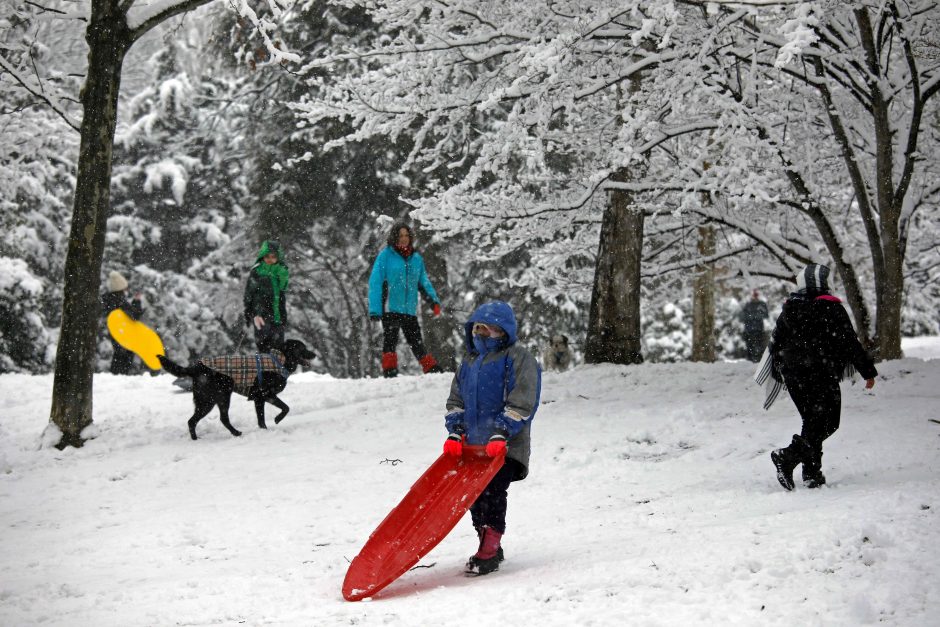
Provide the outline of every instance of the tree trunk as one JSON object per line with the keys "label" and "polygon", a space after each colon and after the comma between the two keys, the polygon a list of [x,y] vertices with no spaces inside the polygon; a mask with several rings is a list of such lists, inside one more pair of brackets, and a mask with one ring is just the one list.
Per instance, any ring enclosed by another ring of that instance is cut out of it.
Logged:
{"label": "tree trunk", "polygon": [[[870,81],[871,100],[870,109],[872,118],[875,144],[875,168],[874,177],[876,208],[880,229],[876,229],[870,220],[868,231],[875,268],[876,288],[876,314],[875,335],[877,339],[877,358],[885,360],[902,358],[900,343],[901,311],[903,292],[903,255],[900,247],[898,226],[900,215],[900,201],[896,196],[894,169],[895,152],[899,148],[895,144],[899,137],[907,137],[903,125],[895,129],[892,125],[891,101],[898,97],[896,93],[882,91],[891,76],[881,63],[885,56],[880,39],[881,25],[874,27],[867,9],[860,7],[854,10],[867,67],[872,77]],[[907,148],[916,153],[916,142]],[[915,126],[910,130],[917,134],[916,121]]]}
{"label": "tree trunk", "polygon": [[613,189],[603,216],[595,273],[585,351],[586,363],[600,363],[635,364],[642,363],[640,323],[640,275],[644,217],[642,212],[634,206],[632,193]]}
{"label": "tree trunk", "polygon": [[[697,362],[715,362],[715,294],[714,267],[713,263],[700,264],[696,269],[693,284],[693,327],[691,360]],[[715,231],[712,225],[701,225],[698,230],[698,252],[700,257],[705,258],[715,254]]]}
{"label": "tree trunk", "polygon": [[[442,315],[436,319],[431,315],[423,315],[424,327],[424,339],[428,352],[433,355],[442,369],[448,372],[455,372],[457,368],[456,355],[452,342],[453,329],[457,328],[460,324],[448,307],[444,306],[445,301],[453,303],[453,298],[448,299],[446,295],[447,283],[447,265],[446,258],[440,254],[438,246],[430,244],[422,250],[428,276],[442,302]],[[419,302],[419,307],[424,306]],[[425,312],[429,311],[425,306]]]}
{"label": "tree trunk", "polygon": [[877,359],[882,360],[900,359],[904,356],[901,347],[901,318],[904,282],[903,271],[903,256],[900,245],[897,225],[899,221],[892,219],[892,215],[883,215],[881,219],[881,238],[884,243],[884,268],[883,281],[879,292],[876,331],[878,346]]}
{"label": "tree trunk", "polygon": [[92,423],[92,389],[97,333],[101,309],[98,294],[107,220],[110,212],[110,185],[112,154],[122,63],[130,43],[124,14],[115,3],[97,1],[92,3],[92,11],[86,35],[89,47],[87,76],[81,93],[84,114],[81,126],[81,140],[72,220],[64,272],[64,293],[61,330],[56,356],[50,419],[63,434],[56,448],[83,446],[82,430]]}

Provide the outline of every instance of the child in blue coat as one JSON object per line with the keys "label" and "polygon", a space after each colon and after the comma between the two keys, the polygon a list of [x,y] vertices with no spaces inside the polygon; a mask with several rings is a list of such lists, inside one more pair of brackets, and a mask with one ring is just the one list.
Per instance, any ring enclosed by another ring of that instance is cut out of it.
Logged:
{"label": "child in blue coat", "polygon": [[443,448],[447,454],[461,455],[463,443],[486,446],[486,453],[493,457],[505,455],[505,463],[470,509],[473,524],[479,539],[478,551],[467,561],[467,574],[482,575],[496,570],[503,559],[501,539],[505,531],[508,486],[511,482],[524,479],[528,473],[531,422],[538,407],[541,383],[541,370],[535,358],[524,348],[517,344],[517,325],[513,309],[505,302],[493,301],[480,306],[465,324],[466,354],[453,380],[446,408],[445,424],[449,434]]}

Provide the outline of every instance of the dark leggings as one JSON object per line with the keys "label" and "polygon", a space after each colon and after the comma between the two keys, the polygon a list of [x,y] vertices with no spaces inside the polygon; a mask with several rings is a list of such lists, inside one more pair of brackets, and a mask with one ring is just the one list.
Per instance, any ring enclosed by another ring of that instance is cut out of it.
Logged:
{"label": "dark leggings", "polygon": [[268,353],[273,348],[280,347],[284,342],[285,333],[284,326],[267,320],[261,328],[255,328],[255,340],[258,353]]}
{"label": "dark leggings", "polygon": [[802,418],[801,436],[810,445],[817,460],[803,460],[817,462],[822,453],[822,445],[825,440],[837,431],[840,425],[841,403],[841,393],[838,378],[827,374],[815,373],[809,376],[785,376],[788,391]]}
{"label": "dark leggings", "polygon": [[118,375],[128,375],[133,374],[134,370],[133,359],[133,353],[118,344],[112,340],[113,350],[113,355],[110,367],[110,373]]}
{"label": "dark leggings", "polygon": [[427,352],[424,346],[417,317],[398,313],[388,312],[382,315],[383,335],[383,353],[391,353],[396,352],[399,334],[399,328],[403,332],[405,339],[411,348],[415,358],[419,360],[425,356]]}
{"label": "dark leggings", "polygon": [[509,485],[517,473],[517,462],[508,458],[504,464],[470,508],[471,517],[474,527],[479,529],[486,525],[501,534],[505,533],[508,489]]}

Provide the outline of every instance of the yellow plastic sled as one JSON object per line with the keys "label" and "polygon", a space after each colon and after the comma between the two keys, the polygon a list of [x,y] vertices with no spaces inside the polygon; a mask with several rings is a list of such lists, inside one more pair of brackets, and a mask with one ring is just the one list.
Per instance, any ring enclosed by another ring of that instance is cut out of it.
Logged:
{"label": "yellow plastic sled", "polygon": [[122,309],[116,309],[107,316],[107,327],[113,339],[123,347],[139,356],[150,369],[159,371],[162,367],[157,357],[165,354],[161,339],[156,332],[144,324],[131,318]]}

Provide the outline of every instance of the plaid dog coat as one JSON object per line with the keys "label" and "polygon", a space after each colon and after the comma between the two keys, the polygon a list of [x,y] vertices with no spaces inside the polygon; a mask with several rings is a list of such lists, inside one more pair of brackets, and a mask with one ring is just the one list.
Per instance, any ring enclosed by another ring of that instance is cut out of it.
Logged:
{"label": "plaid dog coat", "polygon": [[199,362],[210,369],[231,378],[234,384],[234,393],[248,397],[250,389],[255,383],[262,384],[265,373],[277,374],[286,379],[289,374],[284,367],[285,356],[279,350],[273,349],[269,353],[250,355],[231,355],[219,356],[201,359]]}

